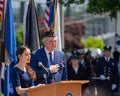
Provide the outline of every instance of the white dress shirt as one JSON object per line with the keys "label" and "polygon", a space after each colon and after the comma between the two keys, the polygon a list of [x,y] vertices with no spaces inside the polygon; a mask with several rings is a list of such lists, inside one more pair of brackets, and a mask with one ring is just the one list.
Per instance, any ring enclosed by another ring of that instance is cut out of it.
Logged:
{"label": "white dress shirt", "polygon": [[[46,48],[45,46],[45,51],[47,56],[49,65],[50,65],[50,59],[49,61],[50,55],[49,53],[50,53]],[[52,53],[52,59],[54,62],[54,51],[50,52]]]}

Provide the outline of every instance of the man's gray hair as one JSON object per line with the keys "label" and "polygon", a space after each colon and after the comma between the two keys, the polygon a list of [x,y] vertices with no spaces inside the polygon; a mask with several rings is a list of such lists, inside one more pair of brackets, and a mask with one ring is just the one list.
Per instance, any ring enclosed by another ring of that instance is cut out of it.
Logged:
{"label": "man's gray hair", "polygon": [[[48,38],[50,38],[50,37],[44,37],[42,40],[43,42]],[[55,37],[51,37],[53,38],[56,38],[58,41],[58,37],[56,35]]]}

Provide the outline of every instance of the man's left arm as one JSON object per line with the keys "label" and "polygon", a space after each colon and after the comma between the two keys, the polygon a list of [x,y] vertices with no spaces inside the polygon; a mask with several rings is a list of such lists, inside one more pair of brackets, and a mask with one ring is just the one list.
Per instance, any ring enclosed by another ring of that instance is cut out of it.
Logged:
{"label": "man's left arm", "polygon": [[118,67],[116,62],[114,62],[114,66],[113,70],[114,74],[113,73],[114,77],[112,85],[112,90],[116,89],[119,82],[118,81],[118,76],[119,78],[118,73]]}
{"label": "man's left arm", "polygon": [[68,80],[67,71],[67,66],[65,56],[63,56],[63,63],[64,61],[63,65],[64,65],[63,69],[62,80]]}

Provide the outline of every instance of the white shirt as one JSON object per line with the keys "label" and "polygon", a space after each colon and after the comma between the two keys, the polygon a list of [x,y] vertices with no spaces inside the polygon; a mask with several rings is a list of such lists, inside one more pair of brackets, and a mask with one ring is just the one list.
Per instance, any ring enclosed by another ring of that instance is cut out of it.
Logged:
{"label": "white shirt", "polygon": [[77,74],[78,70],[78,68],[73,68],[76,74]]}
{"label": "white shirt", "polygon": [[83,59],[81,60],[80,61],[83,66],[84,60],[84,59]]}
{"label": "white shirt", "polygon": [[108,61],[110,60],[110,57],[105,57],[105,60]]}
{"label": "white shirt", "polygon": [[[49,52],[46,48],[45,46],[45,50],[48,60],[48,64],[50,64],[50,59],[49,61],[50,56]],[[54,62],[54,51],[50,52],[52,53],[52,59]]]}

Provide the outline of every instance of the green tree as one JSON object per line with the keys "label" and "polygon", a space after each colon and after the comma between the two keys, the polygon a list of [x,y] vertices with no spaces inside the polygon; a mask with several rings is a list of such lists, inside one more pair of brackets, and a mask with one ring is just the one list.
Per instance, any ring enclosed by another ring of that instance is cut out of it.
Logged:
{"label": "green tree", "polygon": [[20,24],[16,33],[16,39],[17,47],[23,44],[23,26],[21,25]]}
{"label": "green tree", "polygon": [[103,49],[104,44],[103,40],[95,37],[90,36],[86,39],[83,39],[82,37],[81,42],[83,44],[85,48],[98,48]]}
{"label": "green tree", "polygon": [[70,4],[82,4],[86,2],[87,1],[88,1],[87,12],[97,14],[102,14],[106,12],[108,12],[111,18],[116,18],[117,11],[119,11],[120,9],[120,0],[60,0],[60,3],[64,4],[66,6],[70,6]]}

